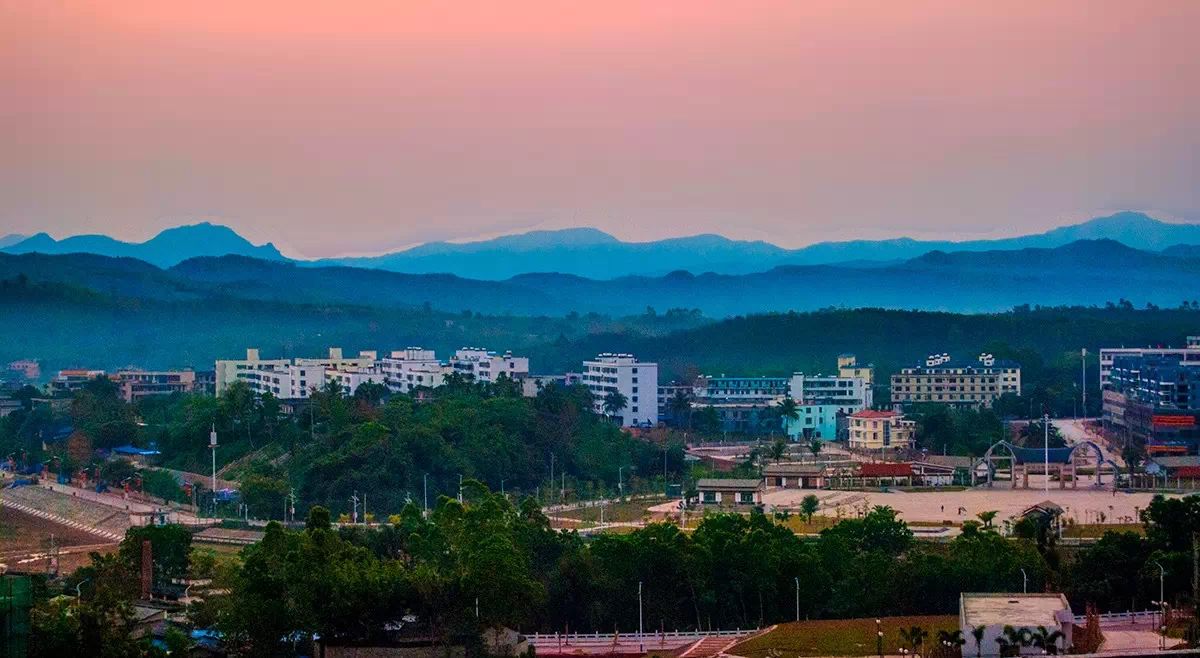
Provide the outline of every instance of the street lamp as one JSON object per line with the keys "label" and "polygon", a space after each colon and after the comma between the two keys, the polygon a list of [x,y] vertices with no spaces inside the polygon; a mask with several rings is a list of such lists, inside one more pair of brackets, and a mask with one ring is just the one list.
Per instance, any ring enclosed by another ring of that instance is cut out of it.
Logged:
{"label": "street lamp", "polygon": [[883,658],[883,646],[884,634],[881,628],[881,620],[877,618],[875,621],[877,630],[876,634],[877,638],[877,653],[879,654],[879,658]]}
{"label": "street lamp", "polygon": [[1024,568],[1020,568],[1023,578],[1023,593],[1027,594],[1028,590],[1027,583],[1028,585],[1028,580],[1026,572]]}
{"label": "street lamp", "polygon": [[799,603],[799,580],[798,576],[794,577],[795,583],[795,621],[799,621],[800,612]]}
{"label": "street lamp", "polygon": [[642,581],[639,581],[638,592],[638,603],[639,625],[639,631],[638,635],[639,639],[639,651],[644,653],[643,624],[643,614],[642,593],[643,585]]}

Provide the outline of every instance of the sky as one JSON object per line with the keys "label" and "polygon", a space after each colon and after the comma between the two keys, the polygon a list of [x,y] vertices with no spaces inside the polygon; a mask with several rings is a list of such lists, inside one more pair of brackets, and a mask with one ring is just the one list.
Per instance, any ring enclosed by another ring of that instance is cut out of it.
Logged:
{"label": "sky", "polygon": [[1173,221],[1200,221],[1200,1],[855,2],[851,1],[629,2],[210,1],[206,2],[0,0],[0,234],[46,231],[57,237],[96,232],[142,241],[166,227],[203,220],[226,223],[255,242],[273,241],[289,255],[311,257],[372,253],[437,239],[463,240],[539,228],[594,226],[631,241],[710,232],[793,247],[830,239],[897,237],[968,239],[1021,234],[1128,208]]}

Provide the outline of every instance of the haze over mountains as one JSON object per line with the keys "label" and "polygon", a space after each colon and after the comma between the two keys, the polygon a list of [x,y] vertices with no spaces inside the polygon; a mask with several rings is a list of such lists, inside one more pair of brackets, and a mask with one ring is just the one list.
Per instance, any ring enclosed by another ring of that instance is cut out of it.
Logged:
{"label": "haze over mountains", "polygon": [[[659,276],[678,271],[734,275],[764,272],[780,266],[836,264],[849,267],[882,267],[927,254],[932,251],[969,252],[1059,247],[1079,240],[1109,239],[1136,249],[1181,254],[1200,242],[1200,225],[1164,223],[1141,213],[1124,212],[1036,234],[1003,239],[964,241],[925,241],[906,238],[819,243],[798,249],[786,249],[767,242],[733,240],[717,235],[700,235],[645,242],[624,242],[595,228],[538,231],[467,243],[435,242],[380,256],[293,261],[308,266],[340,265],[414,274],[449,273],[463,278],[499,281],[530,273],[556,273],[596,279],[613,279],[629,276]],[[162,267],[170,267],[195,257],[234,255],[274,261],[288,260],[272,244],[254,245],[227,227],[203,223],[166,230],[144,243],[123,242],[104,235],[77,236],[56,240],[43,232],[28,238],[10,235],[0,239],[0,253],[81,253],[134,258]]]}

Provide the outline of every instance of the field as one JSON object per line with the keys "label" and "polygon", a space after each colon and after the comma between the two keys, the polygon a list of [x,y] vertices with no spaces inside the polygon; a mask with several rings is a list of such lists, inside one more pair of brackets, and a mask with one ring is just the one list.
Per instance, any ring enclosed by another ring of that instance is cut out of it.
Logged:
{"label": "field", "polygon": [[[603,515],[605,523],[628,522],[640,522],[649,516],[648,508],[655,503],[661,503],[663,499],[633,500],[609,504],[604,507]],[[555,523],[555,527],[564,527],[587,528],[597,525],[600,520],[600,507],[587,507],[550,513],[552,517],[566,521],[565,523]]]}
{"label": "field", "polygon": [[[878,654],[876,619],[804,621],[782,624],[770,632],[738,644],[728,650],[729,654],[751,658],[793,658],[799,656],[869,656]],[[889,617],[882,619],[878,628],[884,632],[883,653],[894,655],[904,643],[900,636],[900,629],[919,625],[931,635],[925,642],[935,641],[937,630],[957,630],[959,622],[957,615],[935,616]]]}
{"label": "field", "polygon": [[1145,531],[1141,524],[1131,523],[1121,523],[1119,524],[1070,524],[1065,526],[1062,533],[1064,537],[1079,538],[1099,538],[1108,532],[1131,532],[1142,536]]}
{"label": "field", "polygon": [[45,571],[47,567],[46,551],[50,546],[52,537],[59,550],[59,567],[61,572],[68,572],[88,562],[87,554],[94,550],[106,552],[115,548],[115,544],[105,543],[103,539],[83,531],[43,520],[0,505],[0,562],[7,564],[10,571],[30,572]]}

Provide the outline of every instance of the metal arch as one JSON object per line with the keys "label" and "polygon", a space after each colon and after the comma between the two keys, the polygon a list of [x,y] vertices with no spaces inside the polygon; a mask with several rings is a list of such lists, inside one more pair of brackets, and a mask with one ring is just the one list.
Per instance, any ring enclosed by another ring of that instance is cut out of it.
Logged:
{"label": "metal arch", "polygon": [[[993,460],[1001,460],[1006,459],[1010,460],[1010,472],[1013,478],[1013,485],[1015,488],[1015,469],[1018,459],[1011,443],[1006,440],[1001,440],[991,445],[983,455],[982,460],[987,466],[987,486],[991,488],[996,470]],[[997,447],[1001,447],[1009,453],[1008,457],[1002,456],[994,456],[993,453]]]}

